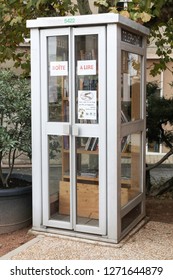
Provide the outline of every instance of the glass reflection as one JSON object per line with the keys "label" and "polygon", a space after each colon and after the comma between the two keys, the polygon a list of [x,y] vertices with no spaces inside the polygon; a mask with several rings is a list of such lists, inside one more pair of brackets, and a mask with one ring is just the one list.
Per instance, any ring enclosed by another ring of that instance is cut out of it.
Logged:
{"label": "glass reflection", "polygon": [[139,132],[140,133],[136,133],[123,137],[121,145],[122,152],[121,155],[121,206],[123,206],[126,204],[140,193],[141,191],[140,186],[141,188],[141,133]]}
{"label": "glass reflection", "polygon": [[140,105],[141,101],[141,56],[126,51],[122,51],[121,70],[121,109],[126,119],[126,121],[134,121],[140,119],[141,115]]}
{"label": "glass reflection", "polygon": [[49,121],[65,122],[69,122],[69,80],[68,76],[69,72],[68,66],[69,68],[68,45],[68,36],[54,36],[52,37],[48,37],[48,63],[49,67],[48,78],[48,97]]}
{"label": "glass reflection", "polygon": [[51,135],[53,136],[49,136],[49,207],[50,219],[70,222],[70,192],[69,171],[70,173],[69,164],[69,151],[67,152],[64,147],[65,140],[63,136],[57,136]]}
{"label": "glass reflection", "polygon": [[78,137],[76,140],[77,149],[76,150],[76,165],[77,172],[76,176],[77,182],[77,189],[76,193],[77,197],[77,224],[87,225],[94,226],[99,226],[99,155],[98,144],[99,146],[98,138],[92,137]]}
{"label": "glass reflection", "polygon": [[75,37],[75,54],[76,76],[76,123],[87,123],[89,124],[94,123],[98,123],[98,118],[99,118],[98,114],[99,110],[98,109],[99,105],[98,102],[99,97],[98,88],[98,78],[99,80],[98,73],[98,35],[83,35]]}

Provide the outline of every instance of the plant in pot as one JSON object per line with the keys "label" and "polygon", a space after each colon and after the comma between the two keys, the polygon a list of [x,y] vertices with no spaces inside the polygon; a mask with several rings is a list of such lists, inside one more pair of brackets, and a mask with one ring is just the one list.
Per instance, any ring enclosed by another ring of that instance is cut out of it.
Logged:
{"label": "plant in pot", "polygon": [[[17,76],[9,70],[0,70],[0,234],[14,231],[30,224],[32,215],[32,191],[31,176],[22,174],[14,174],[14,167],[17,159],[23,154],[29,158],[31,158],[31,114],[30,81],[23,77]],[[3,168],[5,164],[8,168]]]}

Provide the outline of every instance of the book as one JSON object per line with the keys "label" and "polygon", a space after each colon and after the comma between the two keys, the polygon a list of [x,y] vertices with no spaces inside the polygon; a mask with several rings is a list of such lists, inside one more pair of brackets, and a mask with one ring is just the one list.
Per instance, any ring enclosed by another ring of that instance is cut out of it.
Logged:
{"label": "book", "polygon": [[124,112],[121,110],[121,123],[124,124],[122,123],[127,123],[128,121],[127,117],[126,117]]}
{"label": "book", "polygon": [[63,84],[64,97],[68,97],[68,90],[69,92],[68,87],[68,81],[65,77],[64,79],[64,86]]}
{"label": "book", "polygon": [[84,50],[80,50],[80,59],[83,60],[85,59],[85,55]]}
{"label": "book", "polygon": [[85,150],[90,150],[91,148],[92,142],[92,140],[93,142],[92,137],[89,137],[87,141],[85,146]]}
{"label": "book", "polygon": [[69,136],[63,136],[63,143],[64,149],[68,150],[69,148]]}
{"label": "book", "polygon": [[98,170],[96,169],[88,169],[84,170],[81,170],[80,172],[80,176],[87,177],[91,177],[96,178],[98,175]]}
{"label": "book", "polygon": [[98,142],[98,138],[94,138],[92,144],[91,151],[93,151],[97,150]]}

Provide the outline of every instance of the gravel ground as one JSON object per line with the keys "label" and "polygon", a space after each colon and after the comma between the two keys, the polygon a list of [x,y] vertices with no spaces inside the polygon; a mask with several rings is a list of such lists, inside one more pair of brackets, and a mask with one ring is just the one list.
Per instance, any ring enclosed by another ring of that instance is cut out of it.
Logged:
{"label": "gravel ground", "polygon": [[123,260],[121,259],[128,260],[173,260],[173,224],[149,221],[135,233],[129,235],[117,245],[110,244],[93,241],[83,240],[78,238],[74,238],[51,235],[40,235],[35,238],[11,253],[1,258],[1,259],[24,260]]}
{"label": "gravel ground", "polygon": [[[0,259],[23,260],[98,260],[169,260],[173,260],[173,205],[172,200],[165,201],[157,200],[153,207],[153,201],[152,199],[147,202],[148,216],[151,218],[150,221],[136,231],[132,232],[118,244],[100,243],[96,241],[90,241],[77,238],[73,238],[57,235],[46,234],[44,235],[39,235],[30,241],[9,253],[1,257]],[[158,171],[155,173],[157,174],[151,173],[153,180],[156,180],[156,183],[162,179],[163,172]],[[167,171],[168,175],[170,176],[170,170]],[[164,170],[164,177],[165,175],[165,168]]]}

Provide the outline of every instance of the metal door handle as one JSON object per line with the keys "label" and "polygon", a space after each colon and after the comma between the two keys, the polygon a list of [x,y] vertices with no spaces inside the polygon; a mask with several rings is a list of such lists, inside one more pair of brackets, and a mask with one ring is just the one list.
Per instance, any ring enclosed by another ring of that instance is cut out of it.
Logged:
{"label": "metal door handle", "polygon": [[70,130],[70,125],[68,124],[64,124],[63,127],[63,134],[66,135],[70,135],[71,131],[70,132],[71,128]]}
{"label": "metal door handle", "polygon": [[74,125],[72,129],[72,132],[73,136],[79,136],[79,130],[78,126],[76,126]]}

